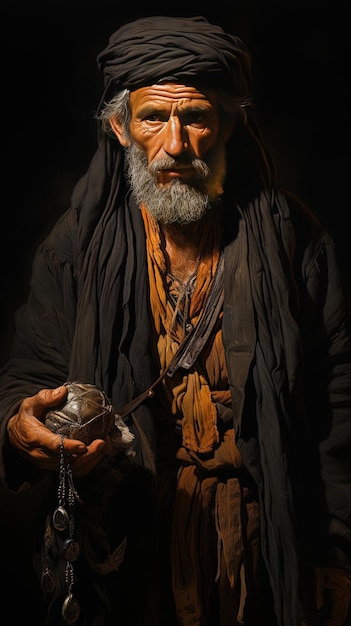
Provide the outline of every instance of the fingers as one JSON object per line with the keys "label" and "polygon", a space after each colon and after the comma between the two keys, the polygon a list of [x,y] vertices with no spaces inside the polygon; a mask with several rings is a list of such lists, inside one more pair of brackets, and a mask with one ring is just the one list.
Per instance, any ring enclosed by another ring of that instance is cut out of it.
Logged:
{"label": "fingers", "polygon": [[42,389],[34,396],[25,399],[22,404],[24,409],[30,412],[40,420],[46,410],[60,405],[66,399],[67,393],[67,387],[63,385],[54,389]]}
{"label": "fingers", "polygon": [[[107,443],[103,440],[94,440],[86,449],[86,453],[80,456],[70,455],[69,460],[73,475],[77,477],[81,477],[86,475],[91,472],[98,463],[103,459],[106,454],[107,448]],[[67,452],[66,445],[70,443],[72,440],[65,439],[65,452]]]}
{"label": "fingers", "polygon": [[[95,440],[88,446],[78,440],[64,438],[63,444],[63,448],[65,456],[69,461],[73,475],[77,477],[82,477],[91,472],[94,468],[104,457],[106,453],[107,445],[105,441],[101,440]],[[55,439],[56,450],[52,451],[53,445],[51,449],[40,447],[31,450],[31,461],[37,466],[43,469],[58,471],[60,459],[61,436],[57,435],[52,435]]]}
{"label": "fingers", "polygon": [[[8,422],[7,429],[10,442],[20,455],[42,469],[57,469],[60,446],[60,436],[47,429],[42,422],[44,413],[47,409],[58,405],[64,401],[67,393],[67,388],[63,385],[55,389],[43,389],[33,396],[25,398],[22,402],[18,412]],[[86,451],[85,444],[76,440],[72,440],[68,446],[68,452],[77,456],[83,455]]]}
{"label": "fingers", "polygon": [[[66,398],[67,388],[63,385],[55,389],[42,389],[35,395],[24,399],[17,414],[10,418],[7,428],[10,442],[20,455],[41,469],[57,471],[59,467],[61,436],[45,427],[43,420],[43,416],[48,409],[62,404]],[[88,446],[80,440],[64,438],[64,452],[69,458],[73,474],[77,476],[83,476],[90,472],[102,459],[105,455],[107,450],[107,443],[103,440],[95,440]]]}

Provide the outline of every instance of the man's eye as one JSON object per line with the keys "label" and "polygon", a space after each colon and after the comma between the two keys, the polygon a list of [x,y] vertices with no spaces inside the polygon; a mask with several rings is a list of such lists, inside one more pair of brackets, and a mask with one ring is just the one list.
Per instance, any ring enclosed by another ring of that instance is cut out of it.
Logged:
{"label": "man's eye", "polygon": [[194,126],[202,126],[204,123],[204,116],[202,112],[191,112],[182,116],[182,122],[184,126],[188,125],[189,126],[193,125]]}
{"label": "man's eye", "polygon": [[144,116],[144,121],[155,122],[164,121],[164,119],[161,114],[155,113],[154,114],[150,114],[145,117]]}

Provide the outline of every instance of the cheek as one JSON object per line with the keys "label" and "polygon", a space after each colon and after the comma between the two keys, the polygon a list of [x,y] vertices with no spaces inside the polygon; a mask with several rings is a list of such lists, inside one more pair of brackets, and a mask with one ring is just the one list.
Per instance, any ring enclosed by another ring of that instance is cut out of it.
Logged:
{"label": "cheek", "polygon": [[162,147],[162,138],[157,134],[153,134],[140,132],[140,129],[131,129],[130,135],[132,142],[136,144],[139,149],[144,152],[147,157],[149,164],[153,159],[158,153]]}
{"label": "cheek", "polygon": [[218,136],[217,132],[208,131],[203,133],[189,133],[189,142],[192,150],[198,159],[204,160],[209,151],[212,149],[216,142]]}

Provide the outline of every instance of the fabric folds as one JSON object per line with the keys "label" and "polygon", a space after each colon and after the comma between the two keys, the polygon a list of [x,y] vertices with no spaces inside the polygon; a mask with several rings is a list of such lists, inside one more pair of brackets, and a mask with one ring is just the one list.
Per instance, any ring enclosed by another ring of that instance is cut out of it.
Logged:
{"label": "fabric folds", "polygon": [[104,76],[105,86],[104,101],[115,91],[125,88],[133,90],[169,78],[181,83],[199,85],[204,84],[207,88],[223,89],[244,99],[249,97],[251,86],[251,61],[246,46],[236,37],[223,31],[221,27],[209,23],[203,16],[191,17],[180,17],[155,16],[140,19],[122,26],[111,36],[107,46],[98,57],[98,66]]}

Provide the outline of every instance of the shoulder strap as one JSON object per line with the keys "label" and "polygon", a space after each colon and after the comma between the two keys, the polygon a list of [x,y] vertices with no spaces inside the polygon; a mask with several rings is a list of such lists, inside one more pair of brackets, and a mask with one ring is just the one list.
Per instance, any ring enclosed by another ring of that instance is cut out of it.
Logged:
{"label": "shoulder strap", "polygon": [[158,385],[165,375],[172,377],[179,368],[188,369],[195,363],[196,359],[205,345],[218,318],[223,302],[224,251],[222,252],[219,259],[209,294],[206,301],[203,313],[196,326],[191,329],[180,344],[176,352],[168,366],[162,371],[160,375],[146,390],[126,404],[118,411],[118,415],[123,418],[134,410],[146,399],[153,396],[155,387]]}
{"label": "shoulder strap", "polygon": [[172,377],[178,368],[182,367],[184,369],[190,369],[206,343],[217,319],[223,303],[223,283],[224,261],[224,253],[222,252],[218,262],[216,270],[207,300],[201,317],[196,326],[191,329],[179,346],[177,351],[164,373]]}

